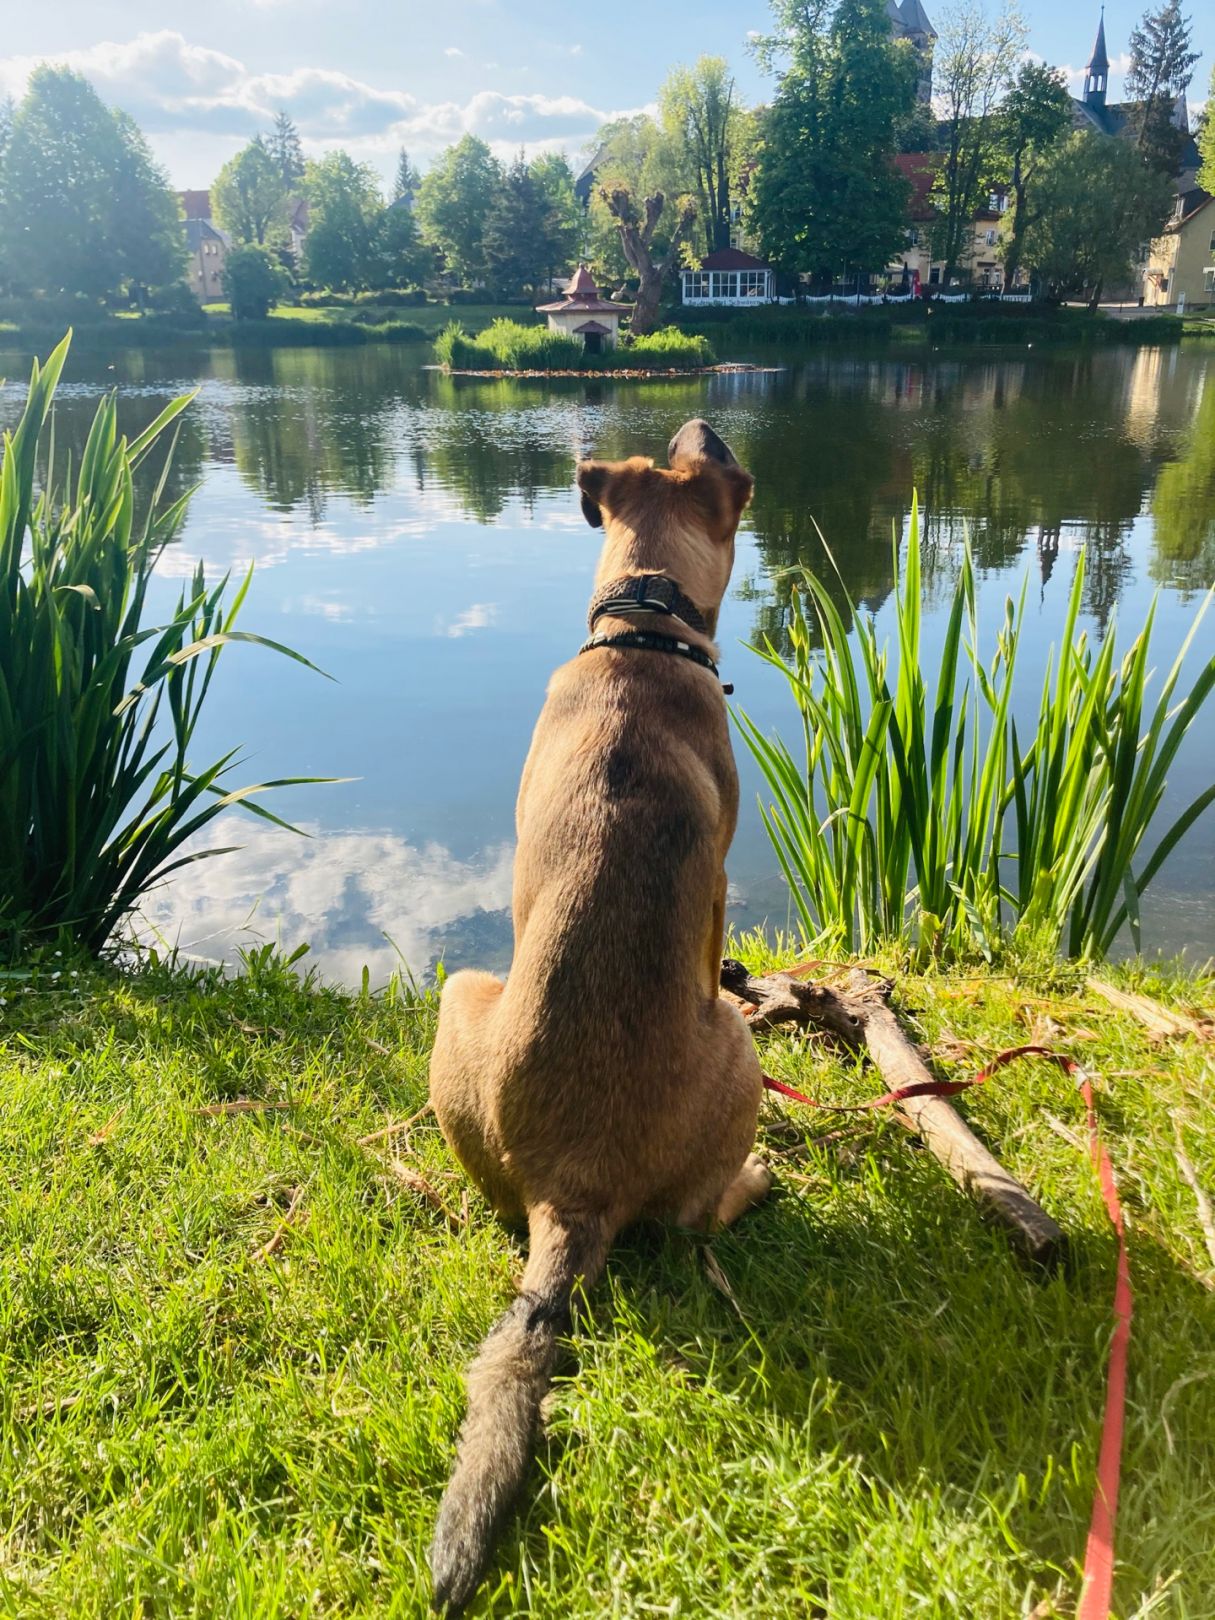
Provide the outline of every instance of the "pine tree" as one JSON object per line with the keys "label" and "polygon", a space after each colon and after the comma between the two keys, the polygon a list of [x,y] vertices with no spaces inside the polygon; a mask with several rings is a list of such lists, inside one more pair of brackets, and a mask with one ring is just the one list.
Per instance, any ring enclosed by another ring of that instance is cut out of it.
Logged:
{"label": "pine tree", "polygon": [[1132,33],[1130,43],[1131,64],[1126,77],[1126,89],[1135,104],[1134,118],[1138,146],[1146,161],[1172,179],[1177,170],[1184,136],[1173,120],[1176,101],[1188,89],[1199,54],[1192,49],[1192,21],[1181,14],[1180,0],[1168,0],[1158,11],[1146,13],[1140,25]]}
{"label": "pine tree", "polygon": [[413,209],[420,183],[420,177],[405,148],[400,148],[398,162],[391,195],[391,202],[402,203],[407,209]]}
{"label": "pine tree", "polygon": [[1197,137],[1202,163],[1198,176],[1198,184],[1215,196],[1215,67],[1213,67],[1210,88],[1203,117],[1203,121]]}
{"label": "pine tree", "polygon": [[539,285],[548,266],[544,239],[547,214],[547,199],[528,168],[524,154],[520,151],[515,161],[507,171],[485,218],[482,245],[487,277],[493,290],[503,297]]}
{"label": "pine tree", "polygon": [[281,109],[276,115],[273,129],[266,144],[287,192],[297,191],[304,176],[305,166],[301,143],[297,128],[287,112]]}

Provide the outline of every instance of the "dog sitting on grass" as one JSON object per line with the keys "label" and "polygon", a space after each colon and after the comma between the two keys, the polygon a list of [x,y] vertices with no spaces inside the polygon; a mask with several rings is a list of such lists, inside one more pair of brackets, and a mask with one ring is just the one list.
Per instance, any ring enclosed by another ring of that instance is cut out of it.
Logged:
{"label": "dog sitting on grass", "polygon": [[578,465],[582,512],[604,535],[586,646],[553,675],[524,769],[518,800],[513,898],[514,956],[508,981],[470,970],[452,975],[443,988],[429,1083],[437,1117],[450,1146],[503,1219],[528,1222],[529,1256],[519,1295],[490,1333],[468,1373],[468,1409],[430,1552],[435,1607],[458,1614],[484,1574],[498,1530],[524,1479],[541,1401],[549,1385],[558,1337],[568,1329],[572,1292],[597,1279],[616,1234],[643,1216],[703,1229],[727,1225],[768,1192],[770,1172],[752,1152],[763,1079],[751,1038],[739,1014],[717,995],[726,897],[725,859],[737,820],[738,783],[712,637],[732,569],[737,526],[753,482],[708,423],[694,419],[671,439],[666,470],[646,458]]}

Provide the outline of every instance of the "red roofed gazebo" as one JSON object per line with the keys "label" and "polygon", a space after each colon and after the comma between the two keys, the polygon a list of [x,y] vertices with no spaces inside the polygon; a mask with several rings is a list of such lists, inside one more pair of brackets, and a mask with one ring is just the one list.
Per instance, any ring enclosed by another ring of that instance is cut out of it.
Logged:
{"label": "red roofed gazebo", "polygon": [[630,306],[602,299],[586,264],[581,263],[562,300],[537,307],[537,312],[547,314],[549,329],[582,338],[586,349],[592,353],[616,345],[620,318],[629,311]]}

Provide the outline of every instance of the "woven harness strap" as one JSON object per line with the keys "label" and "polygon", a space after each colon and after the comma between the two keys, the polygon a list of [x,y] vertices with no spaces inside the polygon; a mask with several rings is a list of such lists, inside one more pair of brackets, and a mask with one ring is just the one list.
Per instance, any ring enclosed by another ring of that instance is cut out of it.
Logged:
{"label": "woven harness strap", "polygon": [[706,623],[699,609],[690,601],[676,581],[663,574],[643,574],[622,577],[604,584],[593,594],[588,611],[588,629],[593,631],[596,618],[605,615],[616,616],[649,615],[678,618],[696,633],[708,634]]}

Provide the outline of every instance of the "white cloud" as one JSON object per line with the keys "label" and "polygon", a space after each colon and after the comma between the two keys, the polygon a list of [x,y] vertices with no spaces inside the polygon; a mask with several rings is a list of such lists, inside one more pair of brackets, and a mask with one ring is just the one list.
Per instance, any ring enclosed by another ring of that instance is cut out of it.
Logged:
{"label": "white cloud", "polygon": [[288,948],[307,941],[326,978],[354,984],[368,963],[374,982],[383,982],[398,963],[389,935],[414,973],[422,974],[455,929],[475,936],[487,917],[510,906],[513,847],[503,842],[463,861],[436,842],[416,846],[387,831],[327,831],[314,824],[296,823],[311,836],[303,838],[234,812],[215,819],[191,848],[238,849],[185,867],[145,898],[134,932],[146,941],[157,935],[191,955],[230,960],[239,947],[274,938]]}
{"label": "white cloud", "polygon": [[[572,97],[478,91],[465,101],[425,102],[405,90],[381,88],[331,68],[303,67],[282,73],[253,73],[236,57],[191,42],[179,32],[167,29],[140,34],[126,42],[104,41],[51,58],[84,73],[106,101],[127,110],[155,142],[160,136],[177,169],[184,136],[199,136],[229,143],[248,138],[269,124],[278,108],[286,108],[297,123],[307,149],[316,152],[338,143],[365,157],[389,154],[403,143],[422,158],[469,132],[507,149],[523,142],[541,149],[584,145],[604,119],[621,115]],[[20,97],[39,57],[0,57],[0,93]],[[448,47],[446,55],[460,54],[458,47]]]}
{"label": "white cloud", "polygon": [[449,638],[460,638],[475,630],[486,628],[495,622],[498,616],[497,604],[487,603],[477,603],[462,611],[442,632]]}
{"label": "white cloud", "polygon": [[453,46],[445,48],[443,55],[452,58],[463,57],[464,53],[459,47]]}

